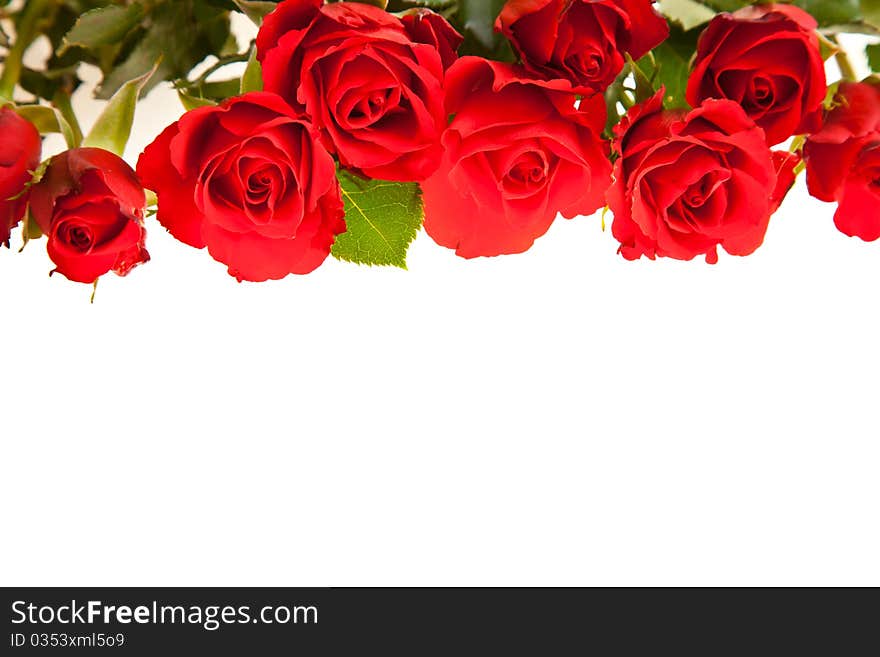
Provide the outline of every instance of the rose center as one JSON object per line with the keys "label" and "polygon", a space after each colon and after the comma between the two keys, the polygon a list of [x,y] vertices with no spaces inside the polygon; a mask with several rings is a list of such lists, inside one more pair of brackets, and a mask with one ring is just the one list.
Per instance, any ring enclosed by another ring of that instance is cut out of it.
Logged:
{"label": "rose center", "polygon": [[81,253],[86,253],[92,248],[94,240],[92,232],[87,226],[79,225],[64,225],[62,232],[62,238],[65,243],[75,250]]}
{"label": "rose center", "polygon": [[348,117],[350,122],[370,124],[374,123],[384,116],[388,110],[394,107],[395,103],[395,99],[398,95],[395,89],[391,88],[374,90],[361,97],[352,107]]}
{"label": "rose center", "polygon": [[600,77],[603,71],[604,65],[604,58],[601,52],[594,48],[593,48],[571,55],[567,59],[567,63],[569,67],[580,72],[586,79],[594,79]]}
{"label": "rose center", "polygon": [[544,182],[548,172],[548,164],[542,153],[537,152],[529,152],[523,154],[514,162],[507,175],[508,178],[516,184],[529,187],[538,186]]}
{"label": "rose center", "polygon": [[749,96],[753,103],[757,106],[765,108],[770,106],[774,103],[775,97],[775,91],[774,86],[771,80],[764,76],[756,75],[751,80],[749,90]]}

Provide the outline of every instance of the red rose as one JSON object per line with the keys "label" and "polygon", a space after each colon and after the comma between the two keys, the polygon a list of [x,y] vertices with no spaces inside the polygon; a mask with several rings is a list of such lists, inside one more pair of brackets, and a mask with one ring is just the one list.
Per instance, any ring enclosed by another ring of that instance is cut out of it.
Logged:
{"label": "red rose", "polygon": [[736,103],[726,100],[709,100],[692,111],[662,111],[662,90],[655,97],[631,110],[616,129],[615,151],[621,156],[615,162],[615,181],[608,195],[609,206],[614,213],[613,234],[621,243],[620,252],[627,259],[662,256],[685,260],[704,254],[709,262],[716,262],[718,245],[733,255],[749,255],[762,244],[770,219],[794,181],[794,169],[800,158],[788,153],[771,153],[765,142],[763,133]]}
{"label": "red rose", "polygon": [[169,127],[141,154],[137,169],[145,185],[157,193],[159,200],[158,220],[178,239],[197,248],[207,247],[212,257],[228,266],[229,273],[238,279],[258,282],[311,272],[325,261],[338,234],[345,231],[344,210],[333,158],[320,143],[312,127],[275,94],[258,92],[227,100],[219,106],[202,107],[188,113]]}
{"label": "red rose", "polygon": [[0,134],[2,138],[0,145],[0,244],[8,244],[11,229],[17,225],[24,215],[28,199],[22,193],[40,162],[41,144],[40,135],[33,125],[8,108],[0,108]]}
{"label": "red rose", "polygon": [[92,283],[110,270],[123,277],[134,267],[150,259],[144,245],[146,234],[143,224],[146,193],[130,166],[113,153],[98,148],[80,148],[67,151],[53,157],[41,181],[33,188],[30,201],[31,213],[44,234],[48,236],[48,252],[58,272],[74,282]]}
{"label": "red rose", "polygon": [[727,13],[716,15],[700,38],[694,67],[687,89],[687,102],[696,107],[709,98],[724,98],[736,101],[757,124],[765,130],[768,144],[778,144],[793,135],[813,132],[821,127],[822,105],[826,95],[826,75],[817,32],[817,22],[811,15],[794,6],[779,3],[746,7],[732,14]]}
{"label": "red rose", "polygon": [[374,6],[349,1],[323,5],[321,0],[284,0],[265,20],[257,37],[258,55],[262,64],[265,90],[279,94],[299,111],[305,112],[319,130],[327,148],[336,153],[343,165],[372,178],[401,181],[421,181],[435,171],[441,155],[439,140],[447,121],[443,106],[443,64],[436,46],[413,42],[400,19]]}
{"label": "red rose", "polygon": [[426,230],[438,244],[455,249],[457,254],[466,258],[524,252],[547,231],[559,212],[568,218],[591,214],[604,205],[604,194],[610,182],[609,146],[600,136],[605,122],[604,99],[585,101],[584,111],[576,111],[568,82],[543,82],[525,77],[515,67],[474,57],[463,57],[449,70],[447,80],[447,110],[455,116],[442,141],[446,152],[440,170],[423,184]]}
{"label": "red rose", "polygon": [[625,63],[624,52],[637,60],[669,36],[668,24],[653,8],[653,0],[508,0],[496,22],[496,29],[508,37],[528,69],[548,78],[562,78],[570,81],[579,93],[587,94],[605,90],[621,72]]}
{"label": "red rose", "polygon": [[823,129],[809,138],[805,146],[809,189],[811,194],[820,200],[840,203],[834,221],[839,230],[849,236],[856,236],[866,241],[873,241],[880,238],[880,145],[880,81],[858,83],[844,82],[839,86],[837,105],[828,115]]}
{"label": "red rose", "polygon": [[444,17],[431,10],[423,8],[418,8],[409,11],[403,15],[401,19],[408,33],[413,41],[434,46],[439,52],[444,68],[448,68],[458,59],[458,49],[464,41],[463,36],[456,31]]}

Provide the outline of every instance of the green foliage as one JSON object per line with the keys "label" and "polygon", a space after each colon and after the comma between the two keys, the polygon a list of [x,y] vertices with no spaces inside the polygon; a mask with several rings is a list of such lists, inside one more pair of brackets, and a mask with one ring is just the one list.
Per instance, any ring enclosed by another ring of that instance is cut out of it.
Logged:
{"label": "green foliage", "polygon": [[875,44],[873,45],[869,45],[866,50],[870,67],[873,72],[880,74],[880,44]]}
{"label": "green foliage", "polygon": [[399,267],[406,270],[406,254],[422,223],[424,215],[419,185],[363,179],[341,169],[338,174],[345,206],[347,231],[338,237],[331,253],[338,259],[359,264]]}
{"label": "green foliage", "polygon": [[159,67],[161,62],[156,62],[151,70],[144,74],[123,84],[104,109],[89,134],[83,141],[83,146],[88,147],[102,148],[122,156],[128,141],[133,123],[137,100],[141,91],[146,85]]}

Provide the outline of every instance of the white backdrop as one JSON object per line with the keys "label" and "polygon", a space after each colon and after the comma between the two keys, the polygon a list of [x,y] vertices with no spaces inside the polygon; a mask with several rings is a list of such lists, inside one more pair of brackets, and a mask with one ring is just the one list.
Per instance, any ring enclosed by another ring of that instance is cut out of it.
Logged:
{"label": "white backdrop", "polygon": [[[833,207],[808,198],[802,180],[771,225],[765,246],[746,260],[722,256],[721,263],[624,262],[596,217],[559,222],[527,255],[465,262],[421,234],[410,253],[410,272],[362,268],[330,260],[312,276],[259,285],[237,283],[205,253],[183,246],[150,221],[150,262],[124,279],[107,276],[90,306],[90,288],[47,276],[51,266],[41,243],[0,253],[2,363],[0,445],[0,574],[5,585],[378,585],[880,584],[878,377],[880,246],[846,238],[832,226]],[[174,93],[163,87],[140,106],[128,161],[181,112]],[[83,89],[76,105],[92,121],[96,106]]]}

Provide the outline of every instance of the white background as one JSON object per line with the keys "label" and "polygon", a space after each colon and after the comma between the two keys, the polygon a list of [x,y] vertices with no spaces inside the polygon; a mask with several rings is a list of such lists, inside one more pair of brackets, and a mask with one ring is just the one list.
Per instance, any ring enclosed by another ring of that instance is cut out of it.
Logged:
{"label": "white background", "polygon": [[[880,585],[878,374],[880,370],[880,246],[846,238],[832,226],[833,207],[808,198],[802,180],[771,225],[764,248],[745,260],[722,255],[721,264],[623,261],[597,217],[558,222],[526,255],[465,262],[421,234],[410,253],[410,271],[367,269],[330,260],[312,276],[259,285],[237,283],[205,253],[181,245],[151,221],[148,246],[154,260],[125,279],[105,277],[91,306],[89,288],[46,276],[51,267],[42,242],[0,253],[2,363],[0,367],[0,527],[0,580],[7,585]],[[181,112],[174,93],[163,87],[140,106],[128,161]],[[84,89],[76,99],[88,125],[98,107]]]}

